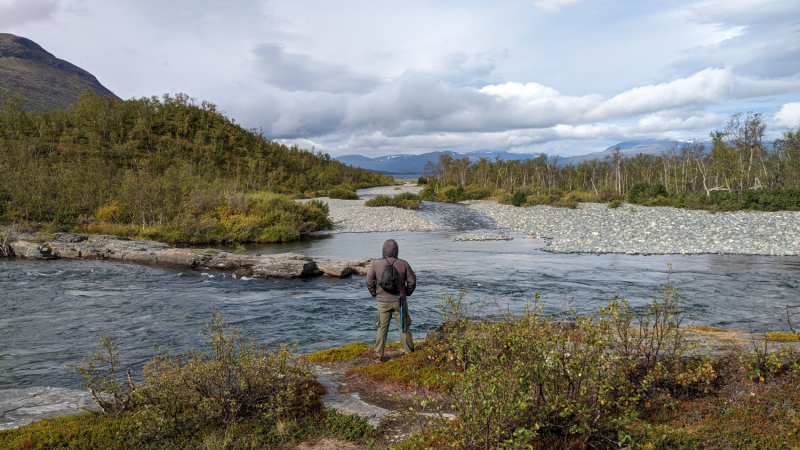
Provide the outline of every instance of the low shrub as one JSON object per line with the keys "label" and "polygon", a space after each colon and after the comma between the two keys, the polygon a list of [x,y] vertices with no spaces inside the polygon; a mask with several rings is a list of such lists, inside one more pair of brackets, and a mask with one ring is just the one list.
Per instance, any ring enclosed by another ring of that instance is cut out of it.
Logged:
{"label": "low shrub", "polygon": [[[111,221],[97,221],[75,227],[77,231],[96,234],[105,234],[175,243],[206,244],[204,243],[255,242],[269,243],[293,241],[308,233],[332,227],[332,223],[328,216],[329,206],[317,198],[302,204],[284,195],[267,192],[254,192],[246,194],[230,196],[221,204],[212,210],[203,212],[208,200],[198,197],[194,203],[196,215],[189,213],[180,216],[174,220],[160,225],[143,227]],[[113,205],[99,210],[107,218],[114,218]]]}
{"label": "low shrub", "polygon": [[511,196],[510,203],[514,206],[520,207],[527,202],[527,194],[522,190],[515,190]]}
{"label": "low shrub", "polygon": [[453,203],[468,200],[480,200],[492,196],[493,192],[489,189],[477,186],[457,186],[453,185],[442,187],[437,195],[433,187],[429,183],[418,195],[420,199],[430,201],[449,202]]}
{"label": "low shrub", "polygon": [[551,206],[556,207],[561,207],[573,209],[577,208],[579,201],[578,197],[575,195],[571,195],[565,198],[561,198],[551,203]]}
{"label": "low shrub", "polygon": [[462,196],[462,200],[479,200],[484,199],[492,195],[492,191],[488,189],[479,187],[467,187]]}
{"label": "low shrub", "polygon": [[429,184],[418,194],[419,199],[430,201],[437,201],[437,195],[433,186]]}
{"label": "low shrub", "polygon": [[463,186],[460,185],[456,186],[449,186],[445,187],[442,191],[442,195],[447,202],[458,202],[463,200],[464,190]]}
{"label": "low shrub", "polygon": [[179,355],[159,354],[146,364],[144,370],[145,385],[136,384],[130,372],[120,374],[120,354],[110,335],[101,337],[102,351],[74,366],[85,378],[85,384],[99,407],[99,411],[40,421],[15,430],[0,431],[0,448],[29,449],[62,448],[102,449],[109,448],[275,448],[325,435],[361,442],[376,433],[362,418],[322,410],[320,397],[326,390],[285,345],[274,350],[256,345],[255,340],[242,338],[239,329],[231,329],[223,322],[221,314],[215,314],[205,329],[204,348]]}
{"label": "low shrub", "polygon": [[418,209],[421,203],[421,200],[419,196],[409,192],[396,195],[392,197],[384,195],[379,195],[372,199],[366,201],[364,206],[372,207],[391,206],[401,208],[414,210]]}
{"label": "low shrub", "polygon": [[619,199],[615,199],[617,200],[613,200],[608,204],[608,208],[613,209],[614,209],[618,208],[624,204],[624,201]]}
{"label": "low shrub", "polygon": [[[684,353],[692,348],[680,326],[684,315],[680,298],[668,281],[660,299],[654,301],[642,312],[635,312],[626,301],[614,298],[594,316],[584,318],[571,311],[556,319],[542,314],[542,308],[534,303],[525,314],[517,316],[508,313],[488,317],[463,302],[464,292],[459,297],[445,296],[442,300],[445,322],[425,340],[435,361],[443,361],[450,377],[448,394],[460,420],[445,424],[416,437],[406,448],[420,448],[439,443],[459,443],[460,448],[545,448],[558,442],[581,442],[584,447],[615,448],[620,436],[637,417],[638,406],[664,403],[663,393],[669,394],[668,399],[706,393],[716,378],[715,366],[705,357],[684,358]],[[414,374],[403,374],[401,378],[414,379]],[[429,367],[436,367],[429,357]]]}
{"label": "low shrub", "polygon": [[51,226],[52,232],[68,232],[72,230],[76,225],[76,221],[74,215],[67,211],[59,211],[54,217]]}
{"label": "low shrub", "polygon": [[636,182],[629,190],[627,194],[627,201],[632,204],[650,205],[654,202],[657,202],[659,206],[665,206],[670,203],[668,199],[669,194],[665,186],[657,183],[653,184],[645,182]]}
{"label": "low shrub", "polygon": [[354,200],[359,199],[359,196],[353,191],[349,189],[342,187],[335,187],[327,190],[327,197],[334,199],[343,199]]}
{"label": "low shrub", "polygon": [[417,185],[426,185],[428,184],[428,180],[426,177],[422,176],[420,177],[419,177],[417,181]]}

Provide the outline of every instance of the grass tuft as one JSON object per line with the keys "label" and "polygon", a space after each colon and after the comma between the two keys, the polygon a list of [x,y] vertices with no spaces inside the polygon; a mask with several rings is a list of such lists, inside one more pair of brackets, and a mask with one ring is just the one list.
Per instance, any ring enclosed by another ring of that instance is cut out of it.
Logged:
{"label": "grass tuft", "polygon": [[763,335],[768,341],[775,342],[781,342],[785,343],[794,342],[800,342],[800,339],[797,334],[789,332],[771,332]]}

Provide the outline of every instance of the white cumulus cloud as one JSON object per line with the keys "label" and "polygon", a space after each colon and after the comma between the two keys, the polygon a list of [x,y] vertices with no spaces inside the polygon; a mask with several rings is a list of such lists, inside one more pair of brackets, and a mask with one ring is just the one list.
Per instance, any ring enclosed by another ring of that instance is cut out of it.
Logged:
{"label": "white cumulus cloud", "polygon": [[800,102],[791,102],[783,105],[779,111],[774,116],[773,121],[776,126],[784,128],[800,128]]}

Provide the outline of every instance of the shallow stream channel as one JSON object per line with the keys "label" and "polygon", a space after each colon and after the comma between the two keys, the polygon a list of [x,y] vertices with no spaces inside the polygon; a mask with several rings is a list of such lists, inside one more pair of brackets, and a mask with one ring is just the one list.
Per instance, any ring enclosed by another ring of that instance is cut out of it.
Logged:
{"label": "shallow stream channel", "polygon": [[[237,279],[229,273],[201,273],[91,260],[21,261],[0,259],[0,390],[37,387],[80,388],[81,377],[64,365],[76,363],[98,349],[98,336],[113,332],[125,362],[139,375],[143,364],[155,354],[154,344],[174,354],[202,344],[202,328],[215,310],[225,313],[226,320],[261,342],[297,344],[299,353],[307,353],[356,341],[374,342],[376,305],[366,289],[364,275],[341,279],[322,277],[301,280]],[[465,301],[495,304],[520,313],[538,292],[546,312],[556,314],[568,307],[588,315],[618,294],[640,308],[664,289],[669,263],[674,271],[671,281],[686,303],[690,323],[754,332],[786,331],[785,307],[800,308],[800,257],[700,255],[636,256],[620,254],[555,254],[541,251],[545,241],[509,232],[514,240],[492,241],[454,241],[463,234],[498,233],[489,219],[464,205],[424,202],[417,215],[444,225],[447,231],[336,234],[283,245],[248,245],[247,252],[262,253],[296,252],[317,258],[341,260],[380,256],[382,243],[391,237],[399,242],[400,257],[408,260],[418,275],[418,289],[409,300],[414,338],[421,338],[442,320],[438,306],[441,296],[467,288]],[[398,338],[396,329],[390,329],[390,339]]]}

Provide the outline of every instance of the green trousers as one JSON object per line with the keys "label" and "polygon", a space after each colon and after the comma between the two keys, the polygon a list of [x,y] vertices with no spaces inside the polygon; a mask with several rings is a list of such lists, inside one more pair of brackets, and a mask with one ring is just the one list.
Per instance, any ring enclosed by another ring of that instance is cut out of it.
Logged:
{"label": "green trousers", "polygon": [[[391,302],[378,302],[378,317],[376,323],[377,332],[376,335],[376,345],[374,350],[377,355],[383,357],[387,337],[392,316],[394,316],[396,322],[400,333],[401,342],[405,352],[414,352],[414,345],[410,329],[411,321],[407,306],[406,298],[404,297],[401,301]],[[403,306],[403,322],[401,329],[400,308],[401,302]]]}

